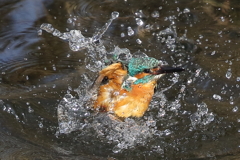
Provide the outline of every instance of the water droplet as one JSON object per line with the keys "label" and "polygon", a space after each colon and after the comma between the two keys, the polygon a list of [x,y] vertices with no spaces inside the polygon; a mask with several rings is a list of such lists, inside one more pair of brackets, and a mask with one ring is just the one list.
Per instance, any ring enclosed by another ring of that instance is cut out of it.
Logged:
{"label": "water droplet", "polygon": [[213,98],[217,100],[221,100],[221,96],[216,94],[215,95],[214,93]]}
{"label": "water droplet", "polygon": [[121,33],[121,37],[125,37],[125,34],[123,33]]}
{"label": "water droplet", "polygon": [[154,18],[158,18],[159,16],[159,12],[157,11],[155,11],[150,15]]}
{"label": "water droplet", "polygon": [[195,113],[190,116],[190,120],[195,123],[201,121],[201,116],[199,114]]}
{"label": "water droplet", "polygon": [[134,19],[136,20],[136,24],[139,26],[141,26],[145,23],[141,20],[143,19],[138,18]]}
{"label": "water droplet", "polygon": [[67,23],[71,24],[73,22],[72,18],[68,18],[67,21]]}
{"label": "water droplet", "polygon": [[223,23],[225,20],[225,19],[222,15],[220,18]]}
{"label": "water droplet", "polygon": [[39,122],[39,128],[43,128],[43,123],[41,122]]}
{"label": "water droplet", "polygon": [[54,30],[53,26],[50,24],[44,23],[39,27],[43,30],[44,30],[49,33],[52,33]]}
{"label": "water droplet", "polygon": [[238,107],[236,105],[232,110],[233,112],[237,112],[238,111]]}
{"label": "water droplet", "polygon": [[133,36],[134,34],[134,32],[131,27],[128,27],[128,36]]}
{"label": "water droplet", "polygon": [[119,12],[115,11],[113,13],[112,11],[111,17],[112,15],[112,19],[115,19],[119,17]]}
{"label": "water droplet", "polygon": [[206,104],[205,103],[202,103],[197,105],[198,107],[197,111],[198,111],[199,114],[203,116],[204,115],[208,113],[208,109]]}
{"label": "water droplet", "polygon": [[183,11],[183,13],[189,13],[190,11],[190,9],[189,8],[185,8]]}
{"label": "water droplet", "polygon": [[228,69],[226,73],[226,78],[230,79],[232,75],[231,69]]}
{"label": "water droplet", "polygon": [[34,112],[34,108],[33,110],[29,105],[28,110],[29,113],[33,113]]}
{"label": "water droplet", "polygon": [[196,77],[198,77],[202,69],[200,68],[196,70],[195,78]]}
{"label": "water droplet", "polygon": [[172,132],[168,129],[167,129],[163,131],[163,134],[166,136],[170,135]]}
{"label": "water droplet", "polygon": [[211,54],[211,55],[215,55],[216,51],[213,51]]}
{"label": "water droplet", "polygon": [[214,120],[214,116],[212,112],[207,114],[206,115],[206,121],[209,123],[213,121]]}
{"label": "water droplet", "polygon": [[135,16],[142,18],[144,16],[142,10],[140,10],[134,14],[137,15]]}
{"label": "water droplet", "polygon": [[62,34],[59,30],[55,29],[53,33],[52,32],[53,36],[55,36],[60,37]]}
{"label": "water droplet", "polygon": [[39,36],[42,35],[42,30],[40,29],[39,28],[38,33]]}
{"label": "water droplet", "polygon": [[139,44],[141,44],[143,42],[139,39],[138,39],[135,41]]}
{"label": "water droplet", "polygon": [[192,79],[190,77],[187,81],[187,84],[191,84],[192,83]]}
{"label": "water droplet", "polygon": [[240,77],[237,77],[236,80],[237,81],[239,82],[240,81]]}
{"label": "water droplet", "polygon": [[158,116],[161,117],[163,117],[166,113],[164,109],[160,108],[158,112]]}

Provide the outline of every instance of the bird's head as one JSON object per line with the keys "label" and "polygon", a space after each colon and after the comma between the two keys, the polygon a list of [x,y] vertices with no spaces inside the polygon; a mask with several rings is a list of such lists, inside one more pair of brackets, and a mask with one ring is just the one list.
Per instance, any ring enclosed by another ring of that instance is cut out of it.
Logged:
{"label": "bird's head", "polygon": [[159,60],[156,59],[151,57],[140,57],[138,58],[133,58],[129,61],[128,68],[128,73],[130,77],[135,77],[133,84],[147,83],[150,81],[155,80],[155,81],[159,79],[164,73],[168,73],[179,72],[185,70],[179,67],[160,66],[160,64]]}

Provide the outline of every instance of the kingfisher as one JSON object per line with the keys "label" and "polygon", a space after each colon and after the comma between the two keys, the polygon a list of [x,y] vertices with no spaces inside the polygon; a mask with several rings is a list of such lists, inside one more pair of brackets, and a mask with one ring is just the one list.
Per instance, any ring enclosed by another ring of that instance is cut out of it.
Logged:
{"label": "kingfisher", "polygon": [[161,66],[160,61],[152,57],[140,57],[136,58],[131,58],[127,64],[120,62],[114,63],[101,70],[97,79],[94,84],[100,84],[97,92],[98,92],[97,96],[93,105],[95,109],[98,109],[114,113],[116,116],[124,118],[131,117],[142,117],[148,108],[150,102],[152,98],[154,93],[154,89],[157,85],[157,81],[166,73],[180,72],[185,70],[179,67]]}

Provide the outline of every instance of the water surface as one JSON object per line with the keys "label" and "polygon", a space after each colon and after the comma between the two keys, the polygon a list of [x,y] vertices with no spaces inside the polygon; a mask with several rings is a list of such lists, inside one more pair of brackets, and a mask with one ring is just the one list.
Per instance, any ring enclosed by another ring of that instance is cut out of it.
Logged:
{"label": "water surface", "polygon": [[[105,159],[110,157],[120,159],[238,159],[240,142],[239,136],[240,124],[239,106],[240,102],[239,96],[240,74],[238,70],[239,62],[239,4],[237,0],[227,1],[221,0],[181,1],[136,1],[132,0],[118,1],[73,0],[69,1],[25,0],[0,2],[1,17],[0,48],[0,104],[1,146],[1,159],[37,159]],[[181,66],[187,70],[183,73],[164,76],[159,83],[148,112],[141,119],[129,118],[121,122],[112,120],[107,114],[103,113],[98,114],[90,109],[81,100],[97,76],[98,71],[105,65],[105,53],[119,52],[129,52],[130,55],[145,55],[157,58],[170,65]],[[39,35],[40,26],[44,23],[50,23],[55,28],[62,32],[68,32],[72,30],[80,30],[84,37],[91,37],[100,30],[111,17],[113,11],[119,12],[119,17],[115,19],[100,39],[100,43],[75,52],[71,50],[67,41],[62,40],[44,31]],[[61,125],[61,118],[58,114],[59,109],[68,109],[67,126]]]}

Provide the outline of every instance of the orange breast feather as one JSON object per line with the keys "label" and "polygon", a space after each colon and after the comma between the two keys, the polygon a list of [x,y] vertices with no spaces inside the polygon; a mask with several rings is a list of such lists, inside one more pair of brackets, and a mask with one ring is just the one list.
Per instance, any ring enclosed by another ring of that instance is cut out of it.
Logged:
{"label": "orange breast feather", "polygon": [[100,76],[104,76],[108,77],[108,83],[104,85],[100,86],[98,96],[96,101],[94,105],[94,109],[99,107],[103,108],[107,111],[114,112],[117,116],[122,117],[128,117],[132,116],[135,117],[139,117],[143,116],[143,115],[148,108],[150,102],[154,93],[154,88],[156,83],[155,81],[151,81],[147,83],[143,84],[132,84],[132,90],[128,91],[121,87],[124,79],[127,74],[127,70],[123,70],[121,63],[115,63],[107,67],[100,72]]}

